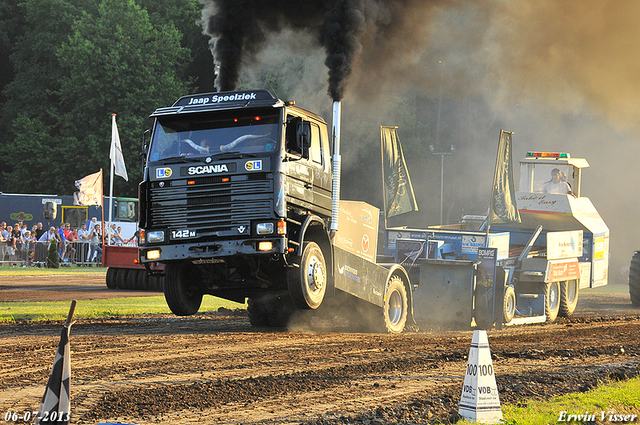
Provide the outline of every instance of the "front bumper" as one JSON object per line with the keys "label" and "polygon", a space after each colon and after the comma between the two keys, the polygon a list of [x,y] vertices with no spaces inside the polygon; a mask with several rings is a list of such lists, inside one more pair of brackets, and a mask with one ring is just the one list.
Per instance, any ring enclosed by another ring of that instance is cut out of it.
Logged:
{"label": "front bumper", "polygon": [[[246,255],[283,254],[287,251],[286,237],[274,237],[272,238],[255,238],[236,240],[224,240],[205,242],[149,246],[143,246],[139,247],[139,258],[141,263],[166,262],[186,260],[198,260],[219,259],[239,255]],[[272,242],[273,248],[267,251],[259,250],[258,247],[260,242]],[[159,251],[159,256],[156,258],[148,258],[149,253],[154,251]]]}

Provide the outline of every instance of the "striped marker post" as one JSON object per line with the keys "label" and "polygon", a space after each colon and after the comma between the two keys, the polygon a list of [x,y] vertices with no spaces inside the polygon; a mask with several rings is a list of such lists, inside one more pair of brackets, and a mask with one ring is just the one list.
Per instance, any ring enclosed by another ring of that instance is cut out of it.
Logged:
{"label": "striped marker post", "polygon": [[502,418],[502,413],[491,356],[486,330],[475,330],[473,335],[459,407],[459,414],[464,418],[472,422],[479,422],[489,424],[498,423]]}

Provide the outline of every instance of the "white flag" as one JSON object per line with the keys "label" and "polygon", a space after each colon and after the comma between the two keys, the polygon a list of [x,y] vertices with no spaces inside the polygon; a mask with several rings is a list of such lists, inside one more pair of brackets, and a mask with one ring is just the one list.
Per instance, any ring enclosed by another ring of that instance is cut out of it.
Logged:
{"label": "white flag", "polygon": [[113,164],[112,169],[115,167],[115,175],[121,176],[128,182],[128,177],[123,156],[121,145],[117,128],[116,123],[116,114],[112,114],[112,136],[110,154],[110,158]]}

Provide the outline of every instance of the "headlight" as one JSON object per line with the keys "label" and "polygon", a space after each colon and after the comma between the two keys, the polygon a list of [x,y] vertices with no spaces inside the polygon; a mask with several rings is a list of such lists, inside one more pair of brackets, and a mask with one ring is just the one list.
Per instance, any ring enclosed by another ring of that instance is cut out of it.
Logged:
{"label": "headlight", "polygon": [[160,258],[160,250],[151,250],[146,252],[146,256],[147,260],[156,260]]}
{"label": "headlight", "polygon": [[146,233],[146,238],[148,243],[157,243],[164,242],[165,238],[164,237],[164,232],[162,231],[151,231]]}
{"label": "headlight", "polygon": [[260,241],[258,245],[258,250],[261,251],[271,251],[273,248],[273,243],[270,241]]}
{"label": "headlight", "polygon": [[259,235],[264,235],[273,234],[274,230],[274,224],[271,222],[267,223],[258,223],[256,226],[256,233]]}

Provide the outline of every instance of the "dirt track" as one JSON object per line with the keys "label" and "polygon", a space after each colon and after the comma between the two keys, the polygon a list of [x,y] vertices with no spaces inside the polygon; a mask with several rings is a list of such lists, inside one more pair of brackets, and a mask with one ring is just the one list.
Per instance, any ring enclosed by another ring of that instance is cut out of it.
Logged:
{"label": "dirt track", "polygon": [[[242,312],[215,312],[182,319],[172,316],[149,316],[77,322],[71,329],[72,363],[72,423],[92,424],[103,422],[188,424],[215,423],[350,423],[425,422],[445,421],[457,411],[472,333],[468,331],[452,332],[417,332],[394,335],[325,332],[324,328],[299,327],[285,333],[252,329]],[[627,294],[613,295],[582,295],[578,308],[581,316],[547,325],[532,325],[488,332],[502,404],[529,398],[543,398],[562,393],[587,390],[606,378],[621,379],[637,375],[640,367],[640,310],[632,308]],[[62,324],[58,323],[0,325],[0,412],[37,410],[44,389]],[[20,294],[17,300],[51,298],[46,286],[54,286],[62,299],[79,298],[88,292],[94,297],[135,294],[102,291],[100,277],[73,281],[65,277],[41,279],[25,278],[10,281],[3,276],[0,280],[2,299]]]}

